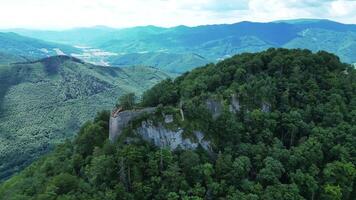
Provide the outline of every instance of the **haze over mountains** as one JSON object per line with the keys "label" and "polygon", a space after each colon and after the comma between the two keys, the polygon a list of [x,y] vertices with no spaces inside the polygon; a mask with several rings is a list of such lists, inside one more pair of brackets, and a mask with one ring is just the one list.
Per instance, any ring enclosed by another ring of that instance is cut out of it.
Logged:
{"label": "haze over mountains", "polygon": [[[0,58],[10,57],[16,58],[16,61],[27,60],[33,60],[55,55],[59,55],[76,53],[80,53],[82,51],[78,49],[69,45],[60,44],[51,42],[47,42],[42,40],[26,37],[13,33],[9,32],[5,33],[0,32]],[[0,59],[0,62],[4,62],[4,60]],[[8,56],[3,56],[6,54]]]}
{"label": "haze over mountains", "polygon": [[265,23],[249,22],[241,22],[233,24],[207,25],[194,27],[180,26],[169,28],[150,26],[117,29],[100,26],[88,28],[82,28],[60,31],[43,31],[19,29],[9,30],[25,36],[68,45],[90,47],[85,53],[74,53],[73,55],[88,61],[97,62],[119,67],[136,65],[151,66],[164,69],[173,72],[184,72],[198,66],[211,62],[215,62],[241,52],[257,52],[272,47],[297,48],[305,48],[315,51],[324,50],[334,53],[340,57],[343,62],[356,63],[356,25],[344,24],[328,20],[298,19]]}

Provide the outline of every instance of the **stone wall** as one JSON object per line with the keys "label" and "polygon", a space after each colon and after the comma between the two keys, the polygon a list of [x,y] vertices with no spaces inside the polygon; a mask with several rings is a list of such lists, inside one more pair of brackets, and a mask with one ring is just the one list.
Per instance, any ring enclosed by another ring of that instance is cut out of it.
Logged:
{"label": "stone wall", "polygon": [[150,114],[155,112],[156,110],[156,108],[155,107],[151,107],[149,108],[142,109],[138,110],[131,110],[123,111],[111,116],[110,118],[109,133],[109,140],[112,142],[114,142],[121,134],[123,130],[128,124],[130,122],[141,115],[145,113],[146,113]]}
{"label": "stone wall", "polygon": [[[173,115],[164,115],[164,121],[157,124],[156,126],[151,120],[143,120],[140,126],[134,131],[143,139],[154,144],[159,147],[164,147],[169,149],[174,150],[178,148],[185,149],[196,149],[200,144],[206,151],[212,151],[210,146],[210,142],[204,140],[204,134],[198,131],[194,131],[193,134],[194,139],[184,138],[183,135],[184,130],[180,128],[173,130],[168,129],[163,126],[163,124],[169,124],[174,122]],[[113,142],[119,137],[124,129],[130,122],[138,117],[143,114],[151,114],[157,111],[155,107],[138,110],[129,110],[120,112],[116,112],[110,117],[109,138],[110,141]]]}
{"label": "stone wall", "polygon": [[[164,118],[163,122],[154,123],[149,120],[143,120],[140,126],[134,131],[145,140],[150,142],[159,147],[167,147],[173,150],[178,148],[185,149],[196,149],[200,144],[206,151],[212,152],[212,150],[210,142],[204,139],[204,133],[197,131],[193,131],[193,139],[183,137],[184,130],[180,128],[173,130],[165,128],[164,124],[174,123],[174,118],[172,114],[166,115],[162,114]],[[155,113],[157,109],[153,107],[137,110],[129,110],[120,112],[118,111],[113,114],[110,119],[109,138],[113,143],[121,134],[124,129],[130,122],[144,113],[149,114]],[[222,101],[210,98],[205,101],[207,109],[209,110],[213,118],[216,119],[222,114],[224,107]],[[232,95],[229,107],[230,112],[236,113],[241,111],[241,105],[236,95]],[[264,102],[261,107],[262,112],[270,112],[271,108],[269,104]],[[182,110],[180,110],[182,120],[184,120],[184,114]]]}

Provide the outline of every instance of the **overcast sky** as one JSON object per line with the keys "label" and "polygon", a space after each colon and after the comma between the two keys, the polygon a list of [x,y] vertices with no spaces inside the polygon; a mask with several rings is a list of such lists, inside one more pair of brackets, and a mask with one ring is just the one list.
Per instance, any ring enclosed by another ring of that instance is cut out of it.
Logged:
{"label": "overcast sky", "polygon": [[142,25],[154,25],[167,27],[179,25],[185,25],[192,26],[206,24],[231,23],[248,20],[249,21],[258,21],[262,22],[285,19],[306,18],[324,18],[346,23],[356,23],[356,0],[0,0],[0,28],[26,28],[49,29],[60,29],[100,25],[104,25],[114,27],[128,27]]}

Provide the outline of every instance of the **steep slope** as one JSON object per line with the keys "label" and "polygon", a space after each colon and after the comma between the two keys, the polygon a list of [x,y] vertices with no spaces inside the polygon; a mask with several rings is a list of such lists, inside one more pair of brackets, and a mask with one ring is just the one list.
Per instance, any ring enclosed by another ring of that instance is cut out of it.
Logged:
{"label": "steep slope", "polygon": [[0,52],[7,54],[26,58],[30,60],[38,59],[50,56],[66,54],[70,55],[72,53],[80,53],[80,50],[71,46],[60,44],[42,41],[42,40],[21,36],[17,34],[13,33],[6,33],[0,32]]}
{"label": "steep slope", "polygon": [[0,52],[0,64],[8,64],[18,62],[22,62],[26,61],[26,58],[20,57],[22,56],[17,56],[9,54],[2,52]]}
{"label": "steep slope", "polygon": [[283,45],[284,47],[289,48],[304,48],[309,49],[316,52],[316,51],[325,50],[329,52],[335,53],[339,55],[341,59],[345,62],[351,63],[355,62],[356,54],[356,32],[347,31],[349,32],[342,32],[313,28],[315,29],[306,29],[299,33],[299,37],[296,38]]}
{"label": "steep slope", "polygon": [[0,180],[21,169],[36,158],[49,150],[52,145],[72,137],[82,123],[93,118],[98,111],[111,108],[116,102],[118,97],[131,91],[138,95],[154,84],[171,76],[153,68],[137,67],[124,69],[96,66],[85,63],[77,59],[65,56],[56,56],[37,61],[7,65],[0,65],[0,172]]}
{"label": "steep slope", "polygon": [[[242,199],[291,200],[316,199],[336,199],[351,200],[355,198],[356,162],[355,158],[356,81],[356,70],[349,65],[341,63],[338,57],[325,52],[314,53],[305,50],[270,49],[261,53],[237,55],[218,63],[196,69],[173,80],[165,80],[144,93],[141,103],[133,110],[99,114],[93,122],[84,124],[75,140],[59,145],[55,152],[45,157],[0,186],[0,199],[87,199],[226,199],[231,200]],[[108,141],[109,119],[118,116],[126,122],[126,117],[139,114],[143,113],[126,124],[116,141]],[[203,141],[208,141],[211,148],[205,148]],[[140,105],[151,108],[140,109]],[[127,102],[121,102],[124,108]]]}

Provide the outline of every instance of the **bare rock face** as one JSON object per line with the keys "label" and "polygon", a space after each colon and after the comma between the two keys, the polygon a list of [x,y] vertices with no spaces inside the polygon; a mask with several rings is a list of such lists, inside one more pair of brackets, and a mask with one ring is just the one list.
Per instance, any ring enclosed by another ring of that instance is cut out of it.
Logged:
{"label": "bare rock face", "polygon": [[179,148],[184,149],[196,149],[200,144],[206,151],[211,151],[210,143],[204,139],[204,133],[196,131],[193,133],[196,138],[196,142],[188,138],[183,138],[183,129],[171,130],[167,129],[161,125],[157,126],[153,125],[152,121],[143,121],[141,126],[137,129],[137,133],[145,140],[151,142],[155,145],[159,147],[167,147],[172,150]]}
{"label": "bare rock face", "polygon": [[222,113],[223,107],[221,102],[217,100],[211,99],[207,99],[206,102],[207,109],[209,110],[212,115],[212,116],[214,120],[218,118]]}
{"label": "bare rock face", "polygon": [[[210,142],[204,139],[204,133],[197,131],[193,131],[193,138],[184,138],[183,135],[184,130],[182,128],[178,128],[174,130],[169,129],[163,126],[163,124],[168,124],[173,123],[175,119],[172,114],[163,114],[164,120],[165,121],[154,124],[151,120],[143,120],[138,128],[135,129],[135,133],[142,137],[145,141],[151,142],[158,147],[167,148],[174,150],[179,148],[184,149],[196,149],[199,145],[210,153],[212,150]],[[154,107],[137,110],[131,110],[123,111],[119,110],[113,113],[110,118],[109,133],[109,141],[114,142],[120,136],[125,128],[132,120],[136,119],[143,114],[150,114],[155,113],[157,109]],[[221,114],[222,110],[222,106],[220,102],[212,101],[210,104],[216,116],[217,117]],[[127,138],[126,142],[130,143],[130,138]]]}
{"label": "bare rock face", "polygon": [[232,95],[231,100],[231,105],[230,103],[229,108],[230,112],[236,113],[240,111],[241,110],[241,106],[239,101],[236,96],[237,95]]}
{"label": "bare rock face", "polygon": [[271,112],[271,105],[267,103],[262,103],[262,107],[261,108],[262,112],[269,113],[267,112]]}
{"label": "bare rock face", "polygon": [[164,121],[166,124],[171,123],[174,121],[173,116],[174,115],[164,115]]}
{"label": "bare rock face", "polygon": [[113,115],[110,117],[109,134],[109,140],[112,142],[114,142],[121,134],[123,130],[129,123],[130,122],[141,115],[145,113],[149,113],[147,114],[153,113],[157,110],[156,109],[155,107],[149,107],[151,108],[147,108],[139,110],[131,110],[123,111]]}
{"label": "bare rock face", "polygon": [[194,134],[198,142],[202,147],[204,149],[208,151],[209,152],[213,152],[213,151],[211,147],[210,142],[204,139],[204,133],[199,131],[194,131]]}

